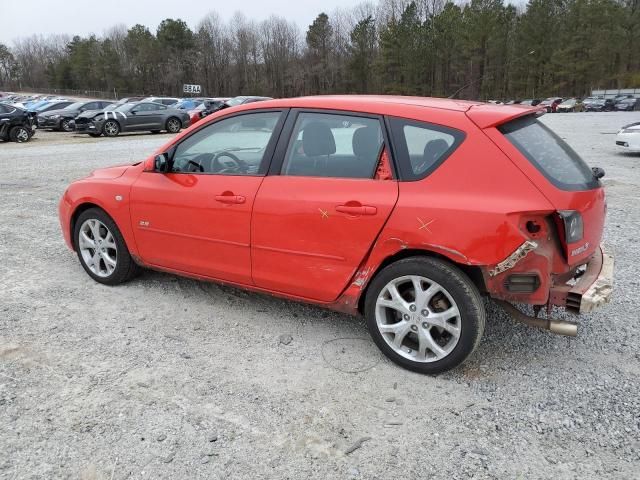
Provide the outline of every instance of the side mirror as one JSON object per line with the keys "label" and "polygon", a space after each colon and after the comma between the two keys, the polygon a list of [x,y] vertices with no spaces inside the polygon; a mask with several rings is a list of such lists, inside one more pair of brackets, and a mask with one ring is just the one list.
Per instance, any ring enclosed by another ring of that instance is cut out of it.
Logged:
{"label": "side mirror", "polygon": [[592,167],[592,171],[594,176],[596,179],[600,179],[604,177],[605,175],[605,170],[599,167]]}
{"label": "side mirror", "polygon": [[154,160],[154,168],[156,172],[165,173],[169,172],[169,162],[168,157],[166,153],[164,153],[156,156]]}
{"label": "side mirror", "polygon": [[136,115],[138,110],[133,109],[133,110],[130,111],[130,114],[135,115]]}

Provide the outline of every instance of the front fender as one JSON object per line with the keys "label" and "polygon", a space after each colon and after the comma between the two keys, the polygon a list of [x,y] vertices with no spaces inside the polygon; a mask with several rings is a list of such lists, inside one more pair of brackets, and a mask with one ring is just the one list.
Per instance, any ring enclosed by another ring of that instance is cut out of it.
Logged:
{"label": "front fender", "polygon": [[61,199],[59,206],[60,221],[65,241],[70,249],[74,249],[72,237],[73,222],[79,212],[89,206],[94,205],[102,209],[114,220],[120,231],[131,254],[137,256],[137,247],[131,223],[130,210],[130,194],[132,183],[140,172],[139,165],[128,169],[122,176],[112,179],[93,177],[75,182],[71,184]]}

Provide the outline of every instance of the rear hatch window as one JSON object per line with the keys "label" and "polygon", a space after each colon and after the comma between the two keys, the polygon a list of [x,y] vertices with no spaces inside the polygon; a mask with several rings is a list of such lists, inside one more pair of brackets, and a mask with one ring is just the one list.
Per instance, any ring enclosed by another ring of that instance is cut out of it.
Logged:
{"label": "rear hatch window", "polygon": [[528,116],[506,123],[498,128],[512,144],[555,186],[563,190],[575,191],[580,190],[589,190],[599,187],[600,183],[589,167],[572,148],[557,135],[542,123],[534,116]]}

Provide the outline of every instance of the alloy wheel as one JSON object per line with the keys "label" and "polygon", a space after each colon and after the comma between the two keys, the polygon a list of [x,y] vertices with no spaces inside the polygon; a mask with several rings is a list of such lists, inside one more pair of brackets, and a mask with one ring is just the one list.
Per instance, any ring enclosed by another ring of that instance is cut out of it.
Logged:
{"label": "alloy wheel", "polygon": [[17,132],[15,137],[17,142],[25,142],[29,140],[29,133],[26,128],[22,127],[20,127]]}
{"label": "alloy wheel", "polygon": [[178,120],[174,119],[170,119],[167,124],[167,128],[169,132],[173,133],[177,133],[179,131],[180,127]]}
{"label": "alloy wheel", "polygon": [[83,260],[87,267],[96,275],[103,278],[108,277],[112,274],[117,265],[117,247],[112,233],[102,222],[96,219],[88,219],[80,226],[78,237],[78,246]]}
{"label": "alloy wheel", "polygon": [[457,305],[450,293],[438,283],[424,276],[410,275],[393,279],[382,289],[376,300],[375,313],[376,325],[384,340],[398,355],[415,362],[427,363],[441,360],[450,354],[457,345],[461,335],[461,316]]}
{"label": "alloy wheel", "polygon": [[118,127],[116,123],[114,122],[107,122],[104,126],[105,133],[110,136],[115,136],[118,132]]}

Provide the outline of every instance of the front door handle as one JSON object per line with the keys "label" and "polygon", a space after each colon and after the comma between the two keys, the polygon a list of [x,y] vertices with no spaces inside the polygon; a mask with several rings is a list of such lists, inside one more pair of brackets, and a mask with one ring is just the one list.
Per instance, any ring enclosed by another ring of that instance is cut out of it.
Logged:
{"label": "front door handle", "polygon": [[347,214],[352,215],[374,215],[377,213],[377,209],[375,206],[359,205],[336,205],[336,211]]}
{"label": "front door handle", "polygon": [[227,191],[220,195],[216,195],[215,198],[216,201],[227,204],[241,204],[245,203],[246,199],[244,196],[232,194],[234,193]]}

